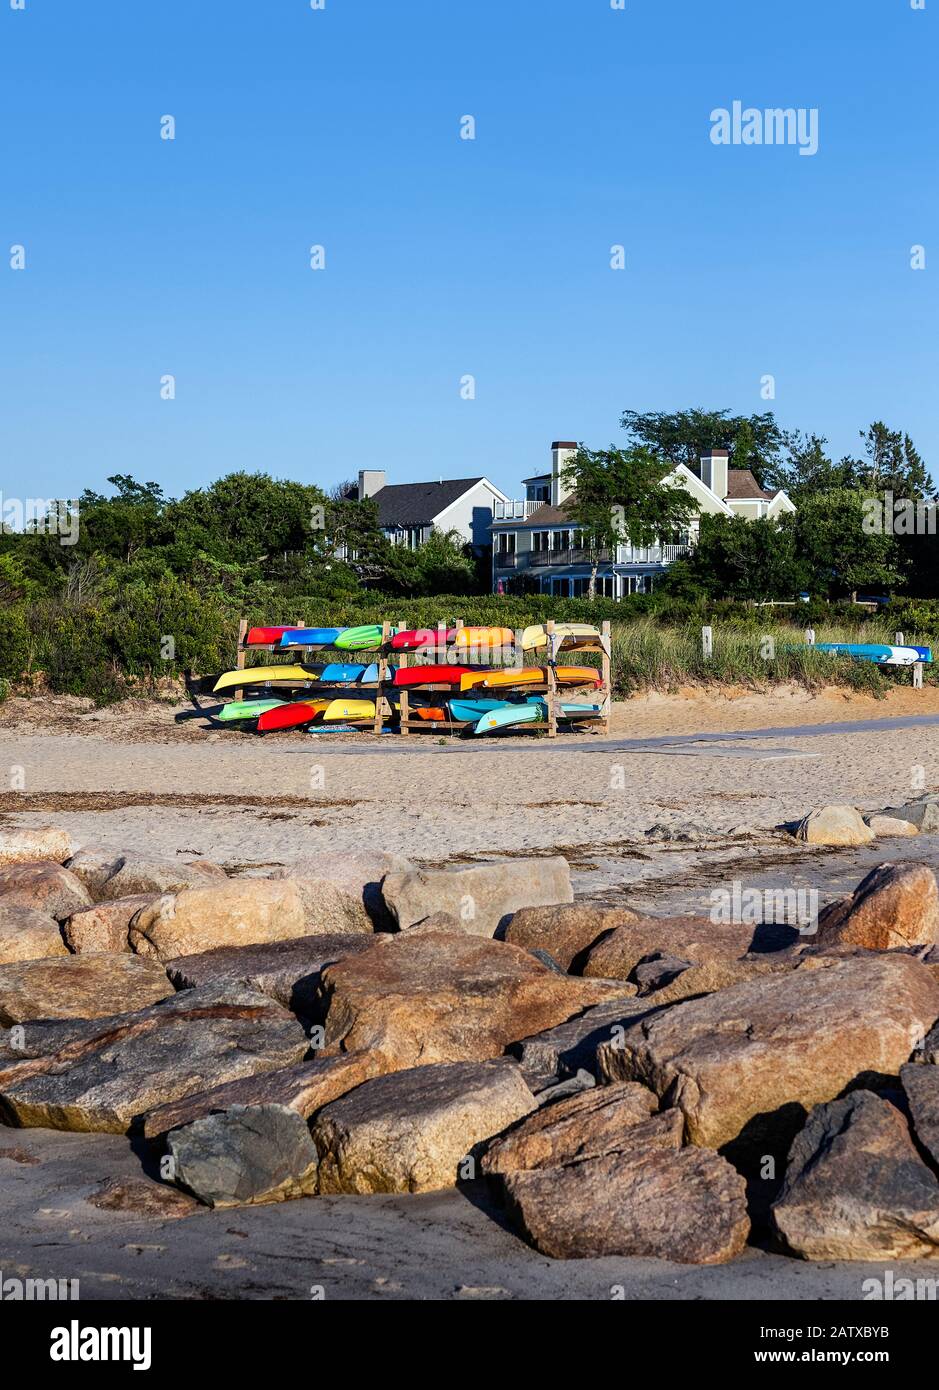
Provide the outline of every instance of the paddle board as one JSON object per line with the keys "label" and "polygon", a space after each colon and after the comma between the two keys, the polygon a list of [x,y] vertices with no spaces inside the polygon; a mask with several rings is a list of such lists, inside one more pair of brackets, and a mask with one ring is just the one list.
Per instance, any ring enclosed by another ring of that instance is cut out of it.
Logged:
{"label": "paddle board", "polygon": [[905,666],[914,664],[924,659],[919,648],[910,646],[898,646],[886,644],[857,644],[832,642],[834,643],[817,643],[815,649],[832,654],[846,655],[856,660],[870,661],[877,664]]}
{"label": "paddle board", "polygon": [[252,687],[286,681],[310,683],[318,679],[317,674],[298,664],[283,664],[268,666],[259,666],[226,672],[220,676],[213,687],[213,691],[217,692],[227,689]]}

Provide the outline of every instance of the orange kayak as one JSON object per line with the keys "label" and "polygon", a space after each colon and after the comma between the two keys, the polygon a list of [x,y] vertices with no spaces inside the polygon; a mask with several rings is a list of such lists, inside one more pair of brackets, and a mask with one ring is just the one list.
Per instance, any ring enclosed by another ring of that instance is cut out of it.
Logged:
{"label": "orange kayak", "polygon": [[476,626],[457,629],[454,636],[454,643],[458,646],[510,646],[514,641],[514,630],[504,627],[488,627]]}
{"label": "orange kayak", "polygon": [[[460,680],[461,692],[475,687],[489,689],[547,683],[547,672],[544,667],[494,670],[465,673]],[[588,684],[599,686],[601,682],[600,673],[593,667],[559,667],[555,667],[555,677],[558,685],[575,685]]]}

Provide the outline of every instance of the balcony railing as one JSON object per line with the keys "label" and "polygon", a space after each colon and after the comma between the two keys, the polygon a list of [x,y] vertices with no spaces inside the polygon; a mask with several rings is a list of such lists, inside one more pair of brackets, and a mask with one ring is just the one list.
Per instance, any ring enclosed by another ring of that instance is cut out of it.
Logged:
{"label": "balcony railing", "polygon": [[522,499],[503,502],[496,500],[493,504],[493,520],[497,521],[512,520],[524,520],[541,507],[545,505],[545,501]]}
{"label": "balcony railing", "polygon": [[595,550],[580,548],[494,553],[494,565],[496,569],[544,568],[577,565],[592,566],[595,562],[599,564],[669,564],[690,552],[691,548],[688,544],[678,543],[637,548],[631,554],[628,546],[618,548],[616,553],[608,547]]}

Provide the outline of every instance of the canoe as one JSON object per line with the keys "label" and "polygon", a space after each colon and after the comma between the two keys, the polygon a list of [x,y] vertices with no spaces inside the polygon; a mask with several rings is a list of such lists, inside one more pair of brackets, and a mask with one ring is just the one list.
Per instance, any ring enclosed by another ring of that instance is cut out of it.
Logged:
{"label": "canoe", "polygon": [[297,701],[280,704],[275,708],[270,709],[260,715],[257,722],[258,731],[263,732],[300,726],[311,723],[317,716],[325,711],[331,702],[327,700]]}
{"label": "canoe", "polygon": [[373,700],[339,698],[329,702],[322,716],[324,722],[340,720],[362,720],[374,718],[375,714],[375,704]]}
{"label": "canoe", "polygon": [[833,643],[817,643],[815,649],[831,654],[848,656],[855,660],[869,661],[877,664],[907,666],[924,660],[920,648],[911,646],[898,646],[886,644],[856,644],[831,642]]}
{"label": "canoe", "polygon": [[222,707],[218,714],[218,719],[224,722],[255,719],[266,711],[284,704],[284,701],[276,699],[232,701]]}
{"label": "canoe", "polygon": [[462,678],[472,669],[466,666],[452,665],[425,665],[412,667],[403,667],[396,670],[393,679],[393,685],[400,687],[418,686],[432,684],[460,685]]}
{"label": "canoe", "polygon": [[471,670],[461,677],[460,684],[461,691],[477,688],[488,689],[492,688],[520,686],[541,683],[546,679],[544,670],[538,666],[530,668],[509,668],[497,670]]}
{"label": "canoe", "polygon": [[254,627],[249,629],[244,639],[243,645],[247,647],[252,646],[265,646],[279,643],[283,635],[288,629],[282,625],[272,627]]}
{"label": "canoe", "polygon": [[220,676],[213,687],[213,692],[242,687],[251,688],[261,685],[273,684],[286,681],[291,682],[312,682],[318,680],[318,675],[300,664],[284,664],[269,666],[259,666],[226,672]]}
{"label": "canoe", "polygon": [[[589,624],[555,623],[554,638],[559,639],[562,647],[573,647],[595,643],[599,640],[601,634],[597,628]],[[530,650],[548,645],[548,635],[544,625],[533,625],[524,629],[522,636],[522,650]]]}
{"label": "canoe", "polygon": [[299,646],[322,646],[331,647],[335,645],[336,641],[342,630],[338,628],[319,628],[311,627],[302,629],[292,628],[284,629],[279,640],[280,647]]}
{"label": "canoe", "polygon": [[426,629],[403,630],[396,633],[392,636],[391,645],[392,650],[405,651],[411,651],[424,648],[431,649],[439,645],[441,639],[446,643],[453,641],[456,629]]}
{"label": "canoe", "polygon": [[338,650],[373,650],[379,648],[382,643],[383,629],[381,625],[370,625],[342,629],[333,643]]}
{"label": "canoe", "polygon": [[453,639],[456,646],[511,646],[514,642],[514,633],[512,629],[503,627],[464,627],[456,630]]}

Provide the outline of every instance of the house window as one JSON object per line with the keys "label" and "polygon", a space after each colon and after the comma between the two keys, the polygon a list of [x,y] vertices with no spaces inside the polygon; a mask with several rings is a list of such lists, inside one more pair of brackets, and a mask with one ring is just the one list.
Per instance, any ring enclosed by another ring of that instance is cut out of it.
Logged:
{"label": "house window", "polygon": [[552,533],[553,537],[553,549],[560,550],[571,548],[571,534],[570,530],[560,530]]}
{"label": "house window", "polygon": [[549,531],[535,531],[532,535],[532,551],[545,552],[549,550]]}
{"label": "house window", "polygon": [[516,551],[516,545],[517,537],[515,533],[501,531],[496,533],[496,544],[495,548],[497,554],[514,554]]}
{"label": "house window", "polygon": [[550,496],[550,484],[528,484],[526,490],[528,501],[548,502]]}

